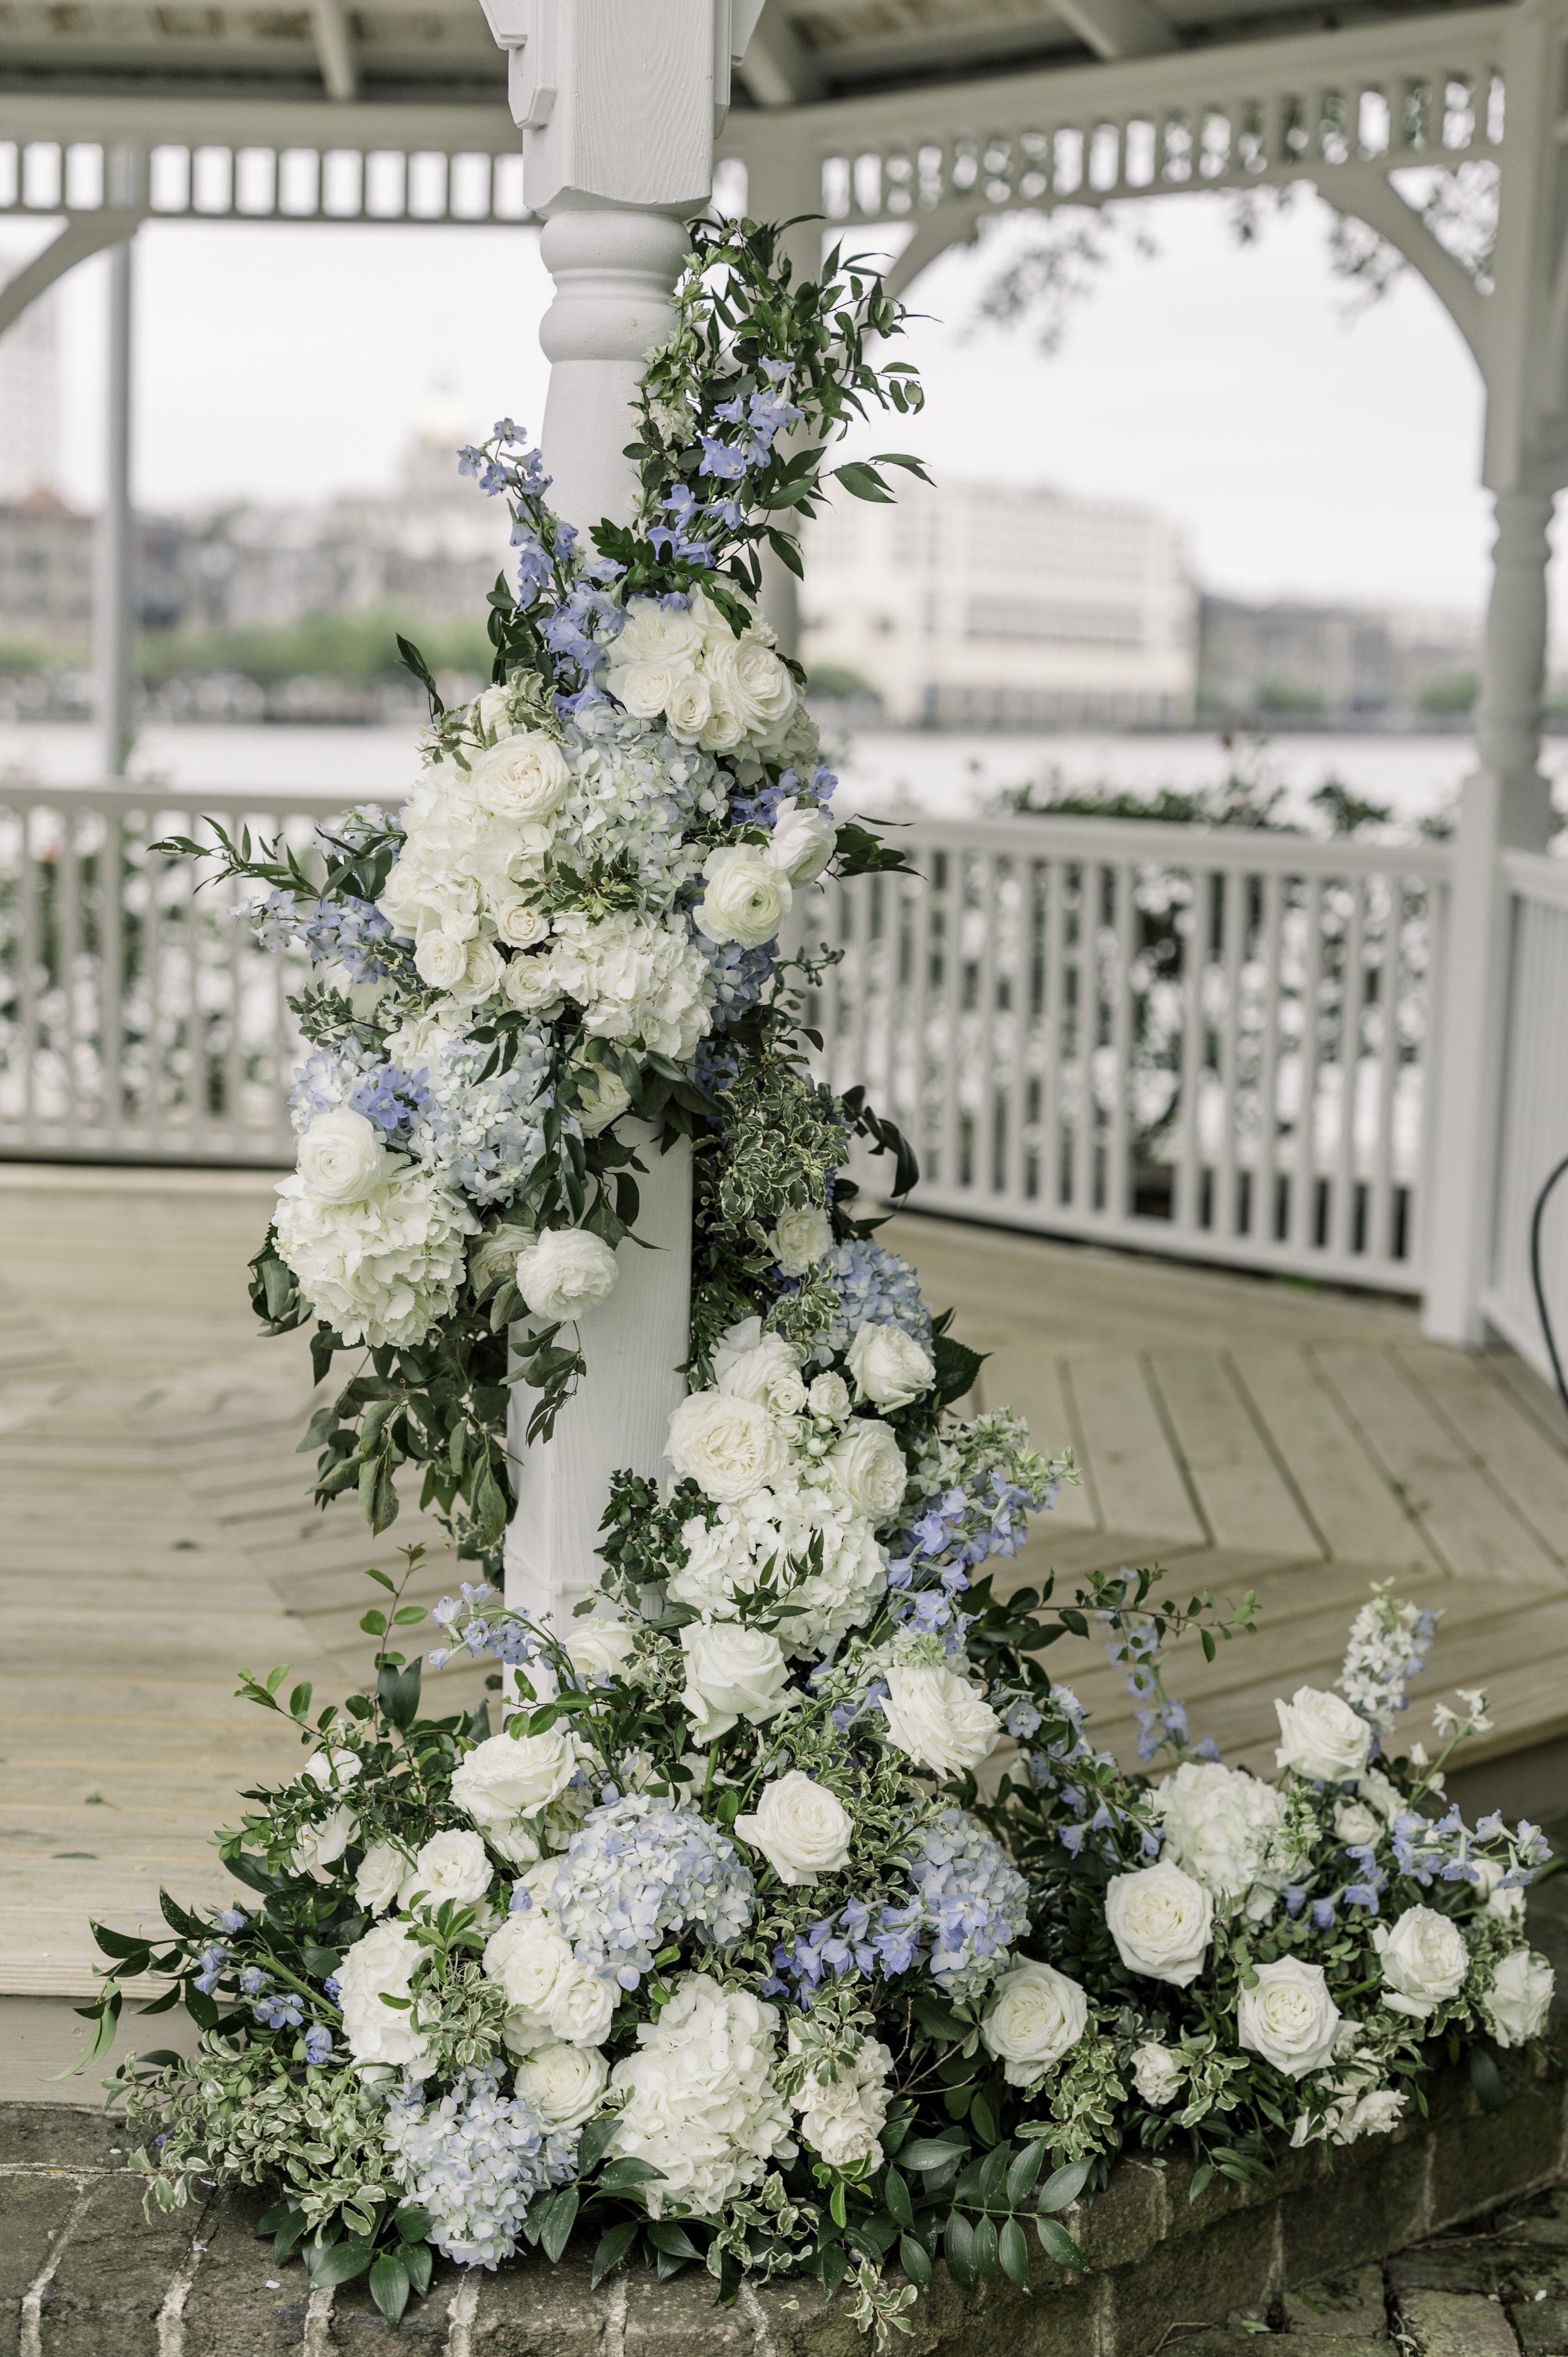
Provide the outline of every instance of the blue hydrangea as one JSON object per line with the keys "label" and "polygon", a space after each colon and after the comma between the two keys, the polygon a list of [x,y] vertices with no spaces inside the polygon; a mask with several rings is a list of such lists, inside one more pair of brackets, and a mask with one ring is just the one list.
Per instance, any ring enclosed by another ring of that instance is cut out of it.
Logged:
{"label": "blue hydrangea", "polygon": [[427,2106],[423,2088],[410,2080],[388,2106],[383,2141],[397,2176],[412,2201],[429,2212],[433,2223],[429,2238],[443,2255],[458,2263],[494,2268],[513,2254],[532,2202],[575,2173],[578,2136],[550,2134],[534,2107],[523,2098],[501,2093],[503,2066],[499,2060],[465,2071],[443,2098]]}
{"label": "blue hydrangea", "polygon": [[702,1933],[715,1947],[730,1946],[743,1935],[751,1921],[754,1900],[753,1878],[732,1841],[693,1810],[643,1793],[631,1793],[593,1809],[537,1895],[578,1955],[610,1968],[623,1989],[636,1989],[666,1937],[683,1929]]}
{"label": "blue hydrangea", "polygon": [[289,1099],[291,1119],[295,1132],[301,1134],[318,1117],[348,1104],[370,1076],[384,1067],[385,1060],[379,1050],[352,1039],[314,1050],[298,1067]]}
{"label": "blue hydrangea", "polygon": [[739,1022],[758,1002],[774,969],[778,952],[777,941],[746,950],[736,942],[716,943],[693,928],[693,938],[708,960],[717,992],[712,1020],[716,1031]]}
{"label": "blue hydrangea", "polygon": [[860,1325],[868,1321],[897,1324],[929,1351],[931,1344],[931,1314],[921,1296],[916,1272],[885,1246],[870,1241],[854,1241],[838,1245],[824,1265],[824,1272],[837,1292],[840,1307],[816,1346],[812,1363],[824,1363],[845,1351]]}
{"label": "blue hydrangea", "polygon": [[979,1994],[1003,1967],[1013,1945],[1029,1931],[1028,1886],[1000,1845],[967,1812],[950,1807],[920,1830],[908,1864],[922,1943],[930,1943],[927,1961],[933,1978],[950,1996],[966,1997]]}
{"label": "blue hydrangea", "polygon": [[521,1037],[515,1060],[507,1070],[478,1077],[493,1052],[485,1044],[456,1037],[435,1048],[428,1070],[421,1076],[425,1092],[412,1120],[407,1143],[416,1157],[480,1207],[510,1200],[529,1176],[543,1152],[542,1119],[553,1099],[547,1086],[549,1051],[542,1034],[533,1028]]}

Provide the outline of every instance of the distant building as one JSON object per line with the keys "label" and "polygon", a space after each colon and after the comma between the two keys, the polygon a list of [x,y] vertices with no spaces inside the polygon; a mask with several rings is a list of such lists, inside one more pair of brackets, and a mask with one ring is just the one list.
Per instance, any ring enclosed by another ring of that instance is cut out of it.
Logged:
{"label": "distant building", "polygon": [[91,638],[94,526],[91,519],[73,511],[50,490],[37,488],[0,508],[0,648],[34,649],[55,658],[84,656]]}
{"label": "distant building", "polygon": [[1473,695],[1479,654],[1479,625],[1467,617],[1313,604],[1291,599],[1258,604],[1206,595],[1200,604],[1198,703],[1208,716],[1242,721],[1317,720],[1339,726],[1408,725],[1417,717],[1465,711]]}
{"label": "distant building", "polygon": [[1130,505],[1065,498],[1050,491],[955,486],[936,490],[899,478],[897,504],[882,507],[844,497],[803,536],[802,656],[809,673],[848,687],[856,679],[877,694],[894,723],[993,728],[1092,726],[1179,726],[1193,716],[1196,669],[1195,599],[1178,533],[1158,515]]}
{"label": "distant building", "polygon": [[[58,292],[52,288],[34,300],[0,339],[0,505],[11,505],[37,490],[55,489],[59,476],[60,402]],[[0,285],[7,282],[22,265],[26,256],[0,251]]]}

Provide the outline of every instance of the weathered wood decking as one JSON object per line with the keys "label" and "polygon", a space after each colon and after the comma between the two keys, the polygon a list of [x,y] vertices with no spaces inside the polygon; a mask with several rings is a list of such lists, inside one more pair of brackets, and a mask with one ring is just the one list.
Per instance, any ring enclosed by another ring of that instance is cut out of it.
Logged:
{"label": "weathered wood decking", "polygon": [[[86,1993],[93,1986],[86,1916],[151,1922],[160,1879],[185,1897],[234,1892],[207,1845],[245,1783],[291,1769],[298,1751],[255,1710],[232,1700],[234,1667],[287,1662],[328,1695],[361,1674],[367,1563],[392,1564],[392,1544],[438,1534],[409,1515],[377,1545],[347,1503],[321,1518],[307,1502],[308,1459],[295,1453],[311,1397],[304,1347],[257,1339],[244,1296],[244,1264],[264,1225],[270,1184],[263,1176],[0,1167],[0,1576],[8,1639],[0,1667],[0,1991]],[[1231,1758],[1268,1760],[1274,1692],[1333,1675],[1347,1619],[1375,1577],[1445,1609],[1426,1697],[1485,1681],[1495,1696],[1498,1751],[1568,1731],[1568,1427],[1543,1388],[1514,1359],[1468,1357],[1423,1346],[1409,1308],[908,1219],[896,1232],[936,1301],[957,1303],[965,1337],[990,1352],[981,1395],[1026,1414],[1043,1448],[1073,1448],[1084,1470],[1019,1563],[1018,1577],[1163,1559],[1176,1587],[1260,1591],[1261,1635],[1223,1649],[1215,1665],[1178,1653],[1171,1682]],[[1096,1707],[1108,1738],[1131,1746],[1130,1705],[1101,1652],[1061,1646],[1052,1663]],[[437,1553],[415,1592],[434,1598],[455,1576]],[[478,1667],[450,1683],[454,1704],[478,1698]]]}

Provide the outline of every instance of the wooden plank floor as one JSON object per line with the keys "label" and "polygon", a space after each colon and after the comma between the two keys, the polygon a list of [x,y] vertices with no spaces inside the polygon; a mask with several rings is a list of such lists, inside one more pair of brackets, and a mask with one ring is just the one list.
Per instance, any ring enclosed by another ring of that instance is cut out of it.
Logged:
{"label": "wooden plank floor", "polygon": [[[271,1194],[266,1176],[11,1167],[0,1168],[0,1577],[8,1639],[0,1664],[0,1992],[88,1994],[93,1985],[89,1912],[128,1925],[155,1921],[159,1881],[186,1900],[234,1893],[209,1846],[248,1783],[286,1773],[300,1755],[290,1738],[233,1696],[234,1669],[284,1662],[335,1695],[363,1675],[367,1563],[394,1569],[396,1545],[424,1537],[432,1552],[413,1592],[428,1601],[457,1577],[435,1530],[411,1512],[373,1543],[349,1502],[317,1515],[297,1443],[314,1399],[304,1345],[259,1338],[244,1296],[245,1262],[263,1232]],[[1568,1424],[1520,1361],[1432,1349],[1407,1308],[906,1218],[889,1232],[988,1361],[980,1383],[984,1405],[1014,1405],[1047,1449],[1071,1446],[1084,1471],[1016,1565],[1016,1577],[1163,1560],[1179,1587],[1260,1592],[1260,1637],[1224,1648],[1214,1667],[1179,1652],[1171,1682],[1230,1758],[1269,1762],[1274,1692],[1333,1676],[1347,1620],[1376,1577],[1445,1610],[1423,1710],[1457,1679],[1488,1681],[1497,1701],[1498,1750],[1568,1731]],[[1052,1663],[1101,1714],[1102,1738],[1132,1748],[1131,1707],[1101,1651],[1058,1647]],[[443,1677],[453,1708],[479,1698],[482,1668]]]}

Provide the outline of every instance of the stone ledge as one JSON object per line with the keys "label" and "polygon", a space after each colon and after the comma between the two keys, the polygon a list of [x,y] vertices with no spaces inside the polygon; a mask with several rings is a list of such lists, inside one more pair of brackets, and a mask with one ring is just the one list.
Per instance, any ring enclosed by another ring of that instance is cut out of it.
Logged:
{"label": "stone ledge", "polygon": [[[438,2262],[431,2298],[413,2305],[395,2333],[378,2315],[362,2284],[311,2297],[297,2263],[278,2269],[252,2231],[260,2196],[214,2193],[203,2212],[147,2225],[124,2164],[124,2132],[114,2120],[70,2107],[0,2104],[0,2357],[327,2357],[335,2351],[377,2357],[865,2357],[845,2298],[824,2304],[812,2284],[779,2283],[717,2309],[705,2277],[686,2276],[661,2286],[640,2270],[589,2290],[587,2250],[573,2249],[557,2269],[532,2261],[474,2278]],[[1037,2289],[1030,2299],[998,2283],[966,2302],[942,2269],[901,2348],[917,2357],[1144,2357],[1161,2346],[1237,2350],[1273,2316],[1326,2357],[1391,2345],[1359,2330],[1322,2333],[1312,2320],[1320,2303],[1283,2302],[1293,2288],[1335,2279],[1560,2179],[1568,2169],[1568,2083],[1546,2072],[1519,2088],[1500,2119],[1485,2115],[1460,2072],[1434,2083],[1429,2115],[1390,2136],[1330,2155],[1319,2147],[1286,2156],[1267,2185],[1236,2189],[1216,2180],[1192,2203],[1189,2167],[1123,2160],[1103,2195],[1071,2217],[1094,2271],[1076,2277],[1031,2252]],[[1441,2348],[1446,2300],[1492,2298],[1465,2271],[1425,2260],[1388,2270],[1392,2298],[1409,2302],[1409,2334]],[[1546,2355],[1568,2299],[1518,2310],[1526,2348]]]}

